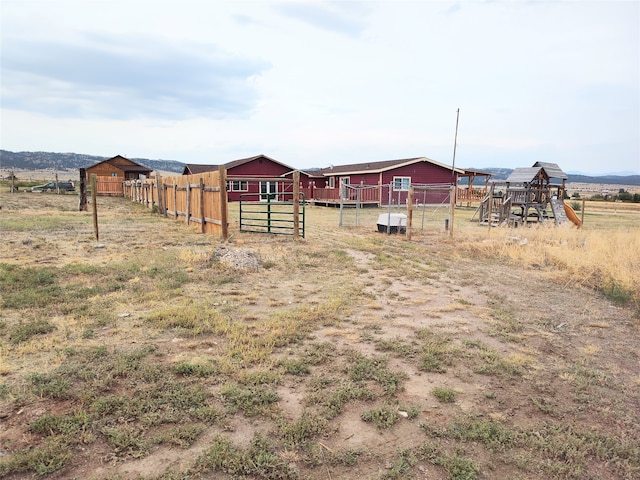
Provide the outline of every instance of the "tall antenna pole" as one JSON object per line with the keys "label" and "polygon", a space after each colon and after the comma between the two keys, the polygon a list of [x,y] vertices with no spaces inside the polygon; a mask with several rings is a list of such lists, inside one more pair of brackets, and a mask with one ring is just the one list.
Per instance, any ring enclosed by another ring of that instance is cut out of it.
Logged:
{"label": "tall antenna pole", "polygon": [[452,172],[450,192],[450,225],[449,232],[450,238],[453,238],[454,224],[454,216],[456,201],[457,190],[457,186],[455,180],[455,161],[457,142],[458,124],[459,118],[459,114],[460,108],[457,109],[456,124],[453,153]]}
{"label": "tall antenna pole", "polygon": [[460,110],[458,107],[457,111],[456,122],[455,132],[454,143],[453,153],[452,172],[452,177],[451,182],[452,186],[454,184],[455,166],[456,151],[457,145],[457,136],[458,130],[459,114]]}

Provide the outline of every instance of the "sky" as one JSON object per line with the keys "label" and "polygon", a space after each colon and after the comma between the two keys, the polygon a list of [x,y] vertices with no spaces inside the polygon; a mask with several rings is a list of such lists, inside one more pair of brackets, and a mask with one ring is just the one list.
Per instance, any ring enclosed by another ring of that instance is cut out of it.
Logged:
{"label": "sky", "polygon": [[0,88],[0,148],[12,151],[72,152],[100,156],[176,160],[187,163],[217,164],[261,154],[298,169],[426,156],[439,162],[464,168],[526,168],[538,161],[557,163],[565,172],[640,174],[640,1],[327,1],[115,0],[0,0],[1,81]]}

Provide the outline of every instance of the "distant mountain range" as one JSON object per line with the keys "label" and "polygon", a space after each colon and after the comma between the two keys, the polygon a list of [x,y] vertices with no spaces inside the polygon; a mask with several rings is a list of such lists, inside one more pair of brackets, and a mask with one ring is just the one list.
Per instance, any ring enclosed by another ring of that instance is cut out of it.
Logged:
{"label": "distant mountain range", "polygon": [[[105,157],[81,154],[71,153],[33,152],[13,152],[5,150],[0,150],[0,168],[8,169],[13,168],[31,170],[42,170],[46,169],[57,170],[65,170],[83,168],[88,167],[112,157]],[[131,158],[130,160],[152,169],[168,172],[182,173],[185,163],[172,160],[152,160],[140,158]]]}
{"label": "distant mountain range", "polygon": [[[640,185],[640,175],[610,175],[592,176],[581,174],[575,174],[567,173],[568,181],[570,183],[589,183],[602,184],[625,185]],[[476,170],[493,173],[492,180],[505,180],[511,173],[514,169],[500,168],[481,168]]]}
{"label": "distant mountain range", "polygon": [[[87,167],[110,158],[83,154],[69,153],[37,152],[13,152],[5,150],[0,150],[0,168],[7,169],[44,170],[67,170]],[[589,183],[623,185],[640,185],[640,175],[615,175],[593,176],[578,174],[568,174],[568,181],[578,183]],[[153,160],[141,158],[130,158],[135,162],[155,170],[167,172],[182,173],[185,163],[174,160]],[[502,168],[490,168],[473,169],[492,173],[495,180],[505,180],[514,169]]]}

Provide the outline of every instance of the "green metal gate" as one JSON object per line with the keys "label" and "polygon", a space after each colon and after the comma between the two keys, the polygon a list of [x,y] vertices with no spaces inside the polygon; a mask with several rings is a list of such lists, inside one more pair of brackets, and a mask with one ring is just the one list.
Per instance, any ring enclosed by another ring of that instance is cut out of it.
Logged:
{"label": "green metal gate", "polygon": [[[297,223],[295,217],[295,210],[292,192],[276,192],[271,194],[249,193],[240,195],[240,231],[249,232],[279,234],[296,236],[296,222],[298,226],[298,236],[305,237],[305,208],[304,193],[299,193],[299,209]],[[277,199],[286,199],[288,196],[292,201],[283,201]]]}

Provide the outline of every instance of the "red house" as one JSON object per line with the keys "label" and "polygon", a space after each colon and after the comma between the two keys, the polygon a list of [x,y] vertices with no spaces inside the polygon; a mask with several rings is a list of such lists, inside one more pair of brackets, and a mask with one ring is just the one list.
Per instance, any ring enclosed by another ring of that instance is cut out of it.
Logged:
{"label": "red house", "polygon": [[[293,190],[291,180],[293,173],[295,169],[263,154],[256,156],[232,161],[225,164],[227,176],[228,201],[239,201],[242,194],[254,194],[242,197],[247,201],[265,201],[277,193],[282,192],[289,192]],[[218,169],[219,165],[186,164],[182,175],[189,175],[213,171]],[[302,188],[309,185],[309,174],[300,171]]]}
{"label": "red house", "polygon": [[[328,204],[340,200],[339,186],[342,184],[358,186],[378,186],[377,195],[374,196],[375,189],[368,189],[361,191],[367,198],[360,198],[362,202],[383,205],[389,204],[389,190],[391,190],[392,203],[406,204],[410,184],[442,186],[443,191],[429,191],[429,198],[424,200],[428,203],[440,203],[447,198],[446,186],[457,185],[458,175],[464,174],[464,170],[456,169],[425,157],[362,163],[357,164],[334,166],[320,170],[326,181],[326,193],[317,187],[314,192],[314,198],[317,200],[324,195]],[[328,190],[334,190],[333,195]],[[416,198],[416,202],[423,199]]]}

